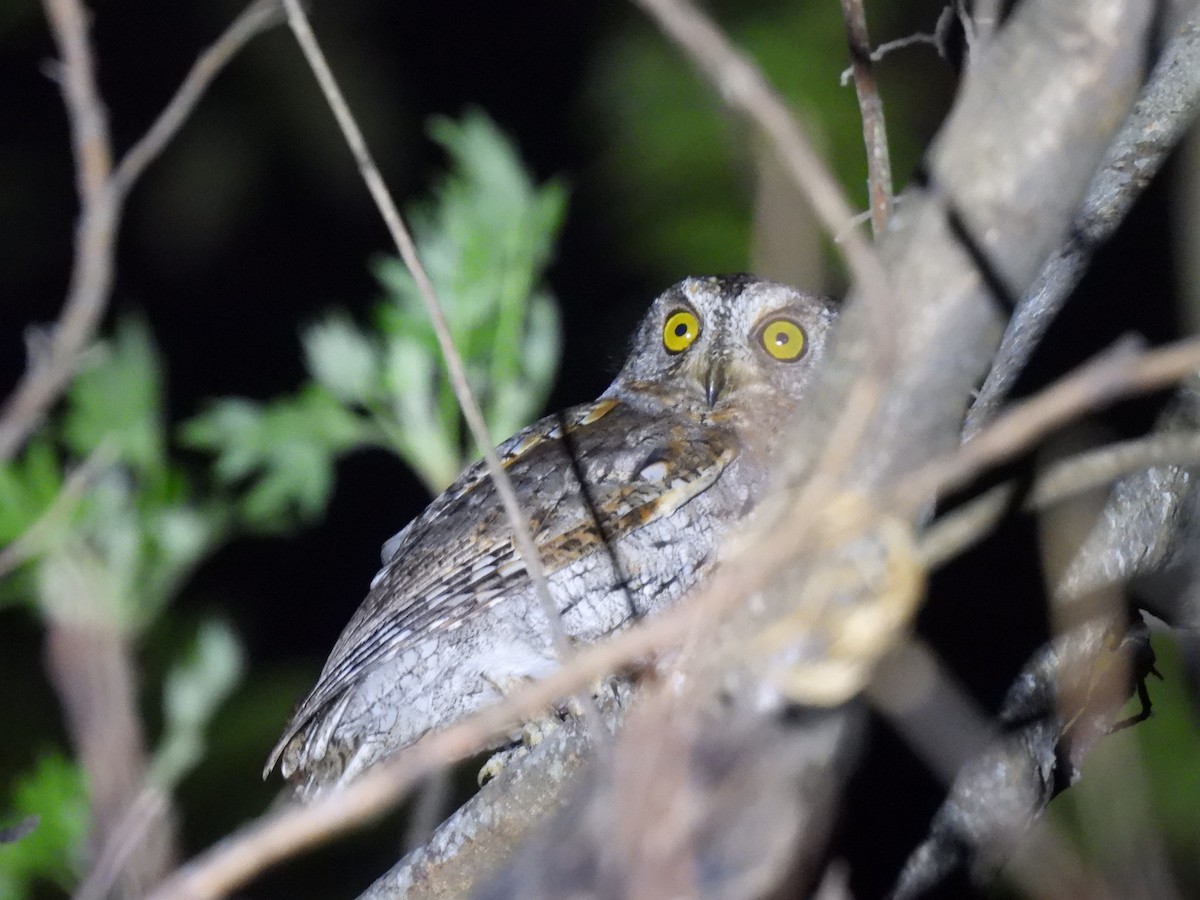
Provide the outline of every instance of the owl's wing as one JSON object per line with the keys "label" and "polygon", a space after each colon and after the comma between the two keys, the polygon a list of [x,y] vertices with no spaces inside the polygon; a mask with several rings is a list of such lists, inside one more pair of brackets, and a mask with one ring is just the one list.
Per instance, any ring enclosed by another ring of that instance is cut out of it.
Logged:
{"label": "owl's wing", "polygon": [[[610,397],[537,422],[496,448],[526,515],[547,576],[620,540],[623,536],[679,507],[708,488],[736,454],[736,442],[729,432],[644,412]],[[474,464],[403,531],[385,545],[385,565],[373,582],[371,591],[340,636],[312,692],[298,708],[267,764],[268,773],[290,741],[378,663],[394,656],[436,630],[451,631],[476,614],[529,585],[529,576],[514,543],[506,514],[484,463]]]}

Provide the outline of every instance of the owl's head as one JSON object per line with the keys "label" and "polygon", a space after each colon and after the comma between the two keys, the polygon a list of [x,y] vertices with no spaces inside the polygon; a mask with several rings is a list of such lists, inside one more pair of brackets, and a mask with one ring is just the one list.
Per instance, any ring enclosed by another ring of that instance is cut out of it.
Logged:
{"label": "owl's head", "polygon": [[747,275],[685,278],[658,297],[639,326],[631,354],[608,393],[628,402],[668,405],[717,422],[726,421],[735,426],[780,419],[817,379],[839,308],[827,298]]}

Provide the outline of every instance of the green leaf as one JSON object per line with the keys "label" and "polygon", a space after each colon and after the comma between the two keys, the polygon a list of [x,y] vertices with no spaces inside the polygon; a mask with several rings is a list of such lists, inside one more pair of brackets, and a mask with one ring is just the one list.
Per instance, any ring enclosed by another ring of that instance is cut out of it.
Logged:
{"label": "green leaf", "polygon": [[164,369],[146,324],[138,319],[125,319],[118,324],[115,336],[98,347],[98,356],[74,381],[69,391],[62,432],[64,442],[81,459],[104,443],[111,445],[116,459],[127,464],[143,477],[153,481],[165,476],[166,456],[161,394]]}
{"label": "green leaf", "polygon": [[[434,192],[433,202],[410,212],[416,242],[442,304],[453,340],[490,429],[499,440],[528,423],[540,410],[552,383],[561,349],[554,299],[539,287],[565,213],[567,192],[557,181],[538,186],[526,172],[511,141],[482,112],[470,111],[459,121],[441,118],[431,121],[430,134],[446,149],[452,167]],[[385,337],[384,388],[390,392],[380,424],[399,453],[413,466],[434,493],[444,488],[468,461],[461,418],[441,361],[441,353],[413,280],[398,259],[388,258],[374,263],[374,273],[390,296],[377,317]],[[532,361],[525,354],[532,349],[536,356]]]}
{"label": "green leaf", "polygon": [[313,384],[294,397],[278,399],[264,405],[241,399],[227,399],[214,404],[208,411],[184,424],[181,435],[186,444],[218,454],[214,469],[219,481],[228,486],[245,488],[238,501],[238,515],[243,525],[259,531],[278,532],[317,515],[325,507],[332,485],[335,457],[375,438],[370,428],[326,390]]}
{"label": "green leaf", "polygon": [[22,535],[51,505],[61,489],[63,480],[59,460],[50,443],[44,437],[30,442],[20,456],[13,460],[0,464],[0,544],[6,544]]}
{"label": "green leaf", "polygon": [[88,816],[88,803],[81,770],[57,752],[43,755],[32,772],[19,779],[8,808],[0,807],[0,826],[12,826],[34,816],[38,819],[33,830],[13,842],[0,845],[0,896],[15,898],[30,894],[34,885],[47,880],[68,891],[82,872]]}
{"label": "green leaf", "polygon": [[209,620],[202,625],[186,657],[174,666],[167,676],[164,688],[164,737],[151,763],[151,778],[166,791],[172,789],[204,756],[207,730],[214,715],[242,678],[245,666],[244,653],[236,636],[228,625],[218,620]]}
{"label": "green leaf", "polygon": [[393,446],[413,468],[432,493],[437,493],[452,481],[461,469],[461,453],[457,407],[452,408],[449,416],[439,403],[440,357],[417,339],[397,335],[388,341],[385,369],[385,384],[392,399],[390,409],[379,417],[387,429]]}
{"label": "green leaf", "polygon": [[227,534],[231,513],[219,502],[210,501],[203,505],[187,502],[158,507],[144,514],[140,523],[142,534],[142,559],[137,578],[137,604],[135,622],[139,628],[148,626],[154,618],[177,593],[182,583]]}
{"label": "green leaf", "polygon": [[377,399],[379,386],[380,350],[374,337],[362,331],[344,314],[333,314],[320,323],[306,329],[302,335],[308,369],[315,379],[341,401],[352,404],[368,405]]}
{"label": "green leaf", "polygon": [[37,571],[38,599],[44,614],[59,619],[90,622],[101,621],[126,629],[133,627],[140,598],[137,585],[142,563],[142,524],[135,503],[135,483],[129,470],[115,468],[107,471],[96,481],[81,502],[76,518],[60,539],[48,548],[39,561]]}

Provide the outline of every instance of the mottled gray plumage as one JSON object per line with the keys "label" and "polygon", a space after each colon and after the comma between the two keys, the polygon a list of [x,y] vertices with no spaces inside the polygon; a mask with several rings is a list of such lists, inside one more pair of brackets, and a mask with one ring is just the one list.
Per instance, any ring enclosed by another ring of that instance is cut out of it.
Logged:
{"label": "mottled gray plumage", "polygon": [[[719,538],[751,508],[768,469],[770,453],[819,368],[836,312],[829,300],[748,276],[686,279],[658,297],[637,330],[630,357],[614,382],[598,400],[543,419],[501,444],[498,451],[527,517],[566,631],[576,641],[593,642],[674,601],[711,566]],[[315,688],[298,708],[266,765],[268,773],[277,760],[302,797],[355,776],[377,759],[502,697],[504,691],[557,665],[549,628],[513,541],[510,527],[484,463],[477,463],[384,547],[384,566],[333,649]]]}

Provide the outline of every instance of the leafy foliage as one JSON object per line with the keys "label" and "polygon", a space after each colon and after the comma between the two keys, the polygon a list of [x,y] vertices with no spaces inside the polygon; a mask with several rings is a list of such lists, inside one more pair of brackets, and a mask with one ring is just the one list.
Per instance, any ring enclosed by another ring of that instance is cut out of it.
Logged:
{"label": "leafy foliage", "polygon": [[281,532],[322,512],[333,484],[333,465],[337,456],[362,444],[371,431],[330,392],[312,384],[293,397],[279,399],[264,405],[237,398],[218,401],[204,414],[188,422],[181,431],[185,443],[217,453],[214,473],[221,484],[229,486],[249,485],[236,501],[239,520],[254,531]]}
{"label": "leafy foliage", "polygon": [[[115,627],[135,640],[153,627],[196,565],[235,533],[282,533],[320,515],[331,492],[336,458],[363,446],[383,446],[399,452],[435,491],[457,475],[468,449],[458,407],[445,375],[439,347],[412,280],[393,258],[374,263],[384,294],[369,330],[338,311],[303,332],[303,346],[312,379],[291,396],[263,403],[233,397],[218,401],[178,430],[181,442],[212,454],[211,477],[199,482],[172,456],[162,394],[164,367],[147,326],[138,319],[123,319],[72,384],[61,413],[16,460],[0,466],[0,541],[24,540],[19,576],[0,581],[1,598],[24,603],[47,620]],[[507,139],[482,113],[470,113],[460,122],[436,120],[430,130],[451,158],[452,168],[428,203],[414,213],[415,233],[490,427],[504,437],[532,418],[544,402],[558,362],[558,317],[554,300],[539,286],[564,214],[566,193],[560,184],[534,185]],[[40,817],[34,832],[0,848],[0,896],[20,896],[45,879],[69,888],[78,874],[87,823],[87,794],[79,769],[51,751],[20,781],[3,821]],[[147,776],[160,790],[171,791],[203,759],[210,720],[241,679],[244,663],[240,642],[228,624],[211,619],[169,665],[162,687],[162,734]]]}
{"label": "leafy foliage", "polygon": [[17,783],[11,801],[0,814],[0,824],[6,825],[34,817],[32,829],[12,842],[0,845],[0,896],[11,898],[25,896],[37,881],[47,880],[67,889],[74,883],[80,871],[88,816],[87,796],[80,769],[55,750],[42,756],[35,769]]}
{"label": "leafy foliage", "polygon": [[115,459],[157,487],[166,477],[166,439],[161,393],[164,377],[162,362],[145,323],[137,319],[125,319],[119,323],[112,339],[96,348],[93,362],[72,383],[61,431],[63,444],[80,459],[98,447],[108,444]]}
{"label": "leafy foliage", "polygon": [[[374,328],[364,328],[340,310],[306,329],[301,337],[312,382],[294,396],[262,405],[235,399],[221,401],[187,425],[182,435],[187,443],[219,454],[215,473],[223,484],[245,487],[240,516],[258,530],[274,530],[317,515],[330,494],[335,458],[363,446],[384,446],[402,455],[434,494],[444,488],[476,453],[470,449],[460,412],[441,359],[441,349],[413,279],[398,259],[383,256],[372,267],[386,295],[376,310]],[[559,318],[554,300],[540,285],[565,213],[566,192],[558,182],[535,186],[509,141],[483,113],[474,110],[459,122],[435,118],[430,133],[446,150],[452,166],[428,202],[409,212],[415,238],[490,430],[498,438],[511,434],[536,416],[548,395],[559,359]]]}
{"label": "leafy foliage", "polygon": [[[88,366],[72,384],[61,415],[15,461],[0,467],[0,529],[7,541],[21,535],[27,545],[20,576],[4,581],[5,598],[28,605],[46,620],[115,628],[136,639],[154,624],[199,561],[214,550],[239,523],[233,499],[218,494],[200,499],[184,470],[169,458],[161,390],[163,375],[159,355],[147,328],[135,319],[120,322],[112,339],[97,346]],[[87,792],[80,771],[56,750],[41,754],[33,770],[18,781],[10,809],[3,818],[37,816],[34,831],[0,848],[0,897],[23,896],[35,882],[48,880],[68,888],[78,876],[88,818]],[[210,624],[202,629],[193,653],[172,669],[166,684],[163,744],[156,756],[153,776],[161,788],[170,789],[200,757],[204,733],[213,712],[240,678],[241,648],[229,628]],[[63,469],[86,467],[89,476],[68,493]]]}
{"label": "leafy foliage", "polygon": [[203,758],[208,725],[218,708],[240,681],[245,664],[240,643],[230,626],[218,620],[211,620],[202,625],[189,652],[168,673],[164,689],[164,736],[151,764],[152,779],[162,788],[174,787]]}

